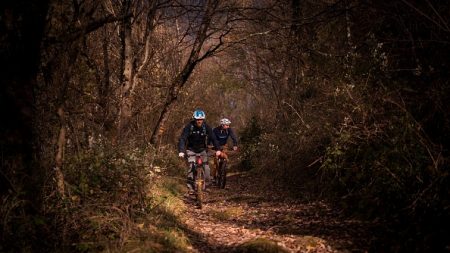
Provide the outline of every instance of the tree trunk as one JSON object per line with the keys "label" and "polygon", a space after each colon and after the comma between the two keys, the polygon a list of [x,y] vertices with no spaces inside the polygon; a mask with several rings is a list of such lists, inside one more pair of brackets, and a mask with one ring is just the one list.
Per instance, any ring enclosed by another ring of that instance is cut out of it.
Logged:
{"label": "tree trunk", "polygon": [[210,26],[212,17],[219,1],[214,1],[213,0],[205,2],[205,8],[202,22],[197,33],[190,55],[181,72],[176,77],[170,86],[169,93],[159,118],[152,133],[151,140],[151,144],[155,145],[160,142],[161,137],[165,130],[167,121],[170,113],[174,106],[181,89],[186,83],[195,67],[199,62],[207,57],[211,53],[219,47],[216,46],[213,50],[209,50],[200,57],[201,50],[207,38],[207,33]]}
{"label": "tree trunk", "polygon": [[[119,109],[118,124],[117,134],[116,138],[120,143],[123,139],[129,124],[132,113],[131,108],[131,94],[130,90],[132,86],[133,76],[133,65],[131,33],[131,22],[130,18],[126,18],[123,22],[121,27],[122,51],[121,53],[122,59],[121,96],[121,100]],[[123,4],[124,12],[128,11],[129,2],[125,0]]]}
{"label": "tree trunk", "polygon": [[[122,71],[121,84],[122,82],[121,97],[118,125],[118,129],[116,138],[121,142],[125,138],[127,130],[128,130],[133,113],[132,108],[132,99],[134,91],[136,87],[138,75],[143,71],[144,71],[148,63],[152,57],[151,48],[151,33],[154,27],[154,21],[157,8],[156,1],[153,1],[147,11],[145,32],[143,40],[146,42],[142,52],[144,56],[139,60],[135,57],[140,57],[140,53],[134,53],[132,33],[132,25],[131,18],[127,18],[123,21],[121,29],[122,49]],[[123,3],[123,15],[128,17],[127,13],[130,6],[130,1],[124,0]]]}
{"label": "tree trunk", "polygon": [[64,159],[64,155],[66,139],[66,121],[64,113],[64,109],[62,105],[60,108],[59,106],[57,113],[59,117],[60,121],[60,128],[57,145],[57,153],[55,159],[55,168],[57,188],[59,195],[64,198],[65,196],[65,183],[64,176],[62,172],[63,163]]}
{"label": "tree trunk", "polygon": [[110,81],[110,62],[108,46],[109,47],[108,29],[106,25],[103,29],[104,32],[103,35],[104,36],[102,45],[103,57],[103,63],[104,71],[101,83],[99,87],[99,104],[101,108],[101,113],[100,117],[102,122],[103,130],[108,137],[110,130],[113,129],[113,120],[110,119],[109,114],[109,107]]}
{"label": "tree trunk", "polygon": [[41,57],[40,50],[48,7],[48,1],[35,1],[17,0],[15,1],[2,1],[0,19],[0,54],[0,78],[1,82],[0,93],[0,113],[2,117],[0,125],[0,140],[2,165],[0,167],[0,198],[5,194],[10,194],[10,190],[20,181],[18,175],[25,175],[27,181],[24,187],[23,197],[31,204],[36,207],[40,206],[40,193],[44,178],[40,167],[35,165],[34,161],[36,161],[33,130],[34,104],[34,98],[32,93],[36,83],[36,76]]}
{"label": "tree trunk", "polygon": [[185,66],[182,72],[176,77],[174,81],[171,85],[168,98],[165,103],[163,109],[160,114],[158,121],[153,131],[151,139],[151,144],[155,145],[159,142],[161,137],[165,130],[165,126],[168,119],[170,113],[174,106],[180,90],[187,81],[197,63],[196,60],[192,62],[188,62]]}

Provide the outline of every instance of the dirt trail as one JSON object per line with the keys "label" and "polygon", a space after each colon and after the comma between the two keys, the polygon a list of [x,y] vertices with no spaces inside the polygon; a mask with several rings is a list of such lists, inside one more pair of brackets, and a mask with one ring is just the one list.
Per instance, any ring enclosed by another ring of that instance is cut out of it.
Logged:
{"label": "dirt trail", "polygon": [[228,177],[227,187],[223,190],[212,186],[207,194],[203,209],[195,209],[192,198],[186,197],[185,201],[189,207],[190,215],[186,214],[186,224],[190,230],[194,231],[196,236],[192,238],[194,246],[193,252],[230,252],[237,246],[247,241],[257,238],[266,238],[274,241],[291,252],[366,252],[370,237],[368,232],[370,225],[356,220],[345,219],[323,202],[311,202],[290,200],[273,193],[265,189],[259,189],[255,181],[246,174],[238,174]]}

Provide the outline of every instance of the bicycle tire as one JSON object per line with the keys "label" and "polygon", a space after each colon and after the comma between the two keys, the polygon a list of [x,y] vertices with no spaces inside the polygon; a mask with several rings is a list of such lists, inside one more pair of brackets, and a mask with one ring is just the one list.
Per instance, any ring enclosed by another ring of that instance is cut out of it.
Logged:
{"label": "bicycle tire", "polygon": [[218,184],[219,188],[224,189],[226,184],[226,183],[227,165],[226,160],[222,159],[221,160],[219,163],[219,167]]}
{"label": "bicycle tire", "polygon": [[197,173],[195,182],[196,186],[196,197],[198,206],[201,210],[203,203],[203,192],[205,185],[204,172],[203,168],[199,168],[198,170],[197,168]]}

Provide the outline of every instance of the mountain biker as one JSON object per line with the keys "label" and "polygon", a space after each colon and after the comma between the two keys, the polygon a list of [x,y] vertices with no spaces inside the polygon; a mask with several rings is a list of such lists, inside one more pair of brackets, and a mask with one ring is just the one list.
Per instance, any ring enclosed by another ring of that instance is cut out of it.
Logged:
{"label": "mountain biker", "polygon": [[[216,150],[215,155],[218,156],[221,154],[221,149],[220,145],[215,136],[210,126],[206,124],[205,119],[206,116],[203,110],[195,110],[193,114],[192,121],[185,126],[183,130],[179,139],[178,147],[179,155],[182,158],[186,156],[189,163],[194,162],[196,154],[200,154],[205,165],[205,180],[208,184],[210,180],[210,169],[208,164],[207,145],[208,141],[213,144]],[[187,178],[187,185],[190,193],[192,193],[194,188],[193,172],[189,167]]]}
{"label": "mountain biker", "polygon": [[213,177],[213,181],[215,181],[217,172],[218,172],[218,157],[220,156],[221,158],[228,159],[228,155],[223,151],[226,150],[227,145],[228,137],[231,137],[233,144],[233,150],[236,151],[238,147],[237,146],[238,144],[236,136],[233,130],[230,126],[231,122],[230,120],[226,118],[222,118],[220,121],[220,125],[214,128],[213,132],[215,136],[218,141],[222,151],[220,155],[214,157],[214,164],[212,172],[211,170]]}

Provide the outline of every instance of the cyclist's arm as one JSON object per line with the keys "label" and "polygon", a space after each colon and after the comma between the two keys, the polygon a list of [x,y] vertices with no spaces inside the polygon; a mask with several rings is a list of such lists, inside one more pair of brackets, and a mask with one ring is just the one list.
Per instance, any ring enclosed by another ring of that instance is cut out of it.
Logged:
{"label": "cyclist's arm", "polygon": [[236,136],[234,133],[234,132],[231,128],[227,129],[229,130],[229,134],[233,142],[233,146],[237,146],[238,144]]}
{"label": "cyclist's arm", "polygon": [[186,126],[185,126],[179,139],[178,146],[178,151],[181,152],[185,153],[186,149],[186,145],[187,139],[189,135],[190,128],[189,124]]}
{"label": "cyclist's arm", "polygon": [[220,144],[219,143],[217,139],[215,133],[214,135],[212,128],[208,126],[206,129],[208,137],[211,141],[211,142],[213,145],[216,151],[217,150],[221,150]]}

